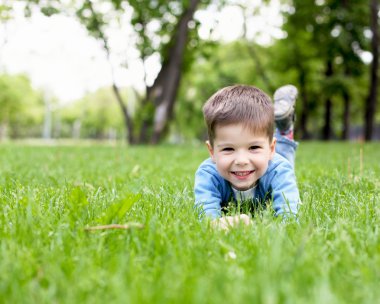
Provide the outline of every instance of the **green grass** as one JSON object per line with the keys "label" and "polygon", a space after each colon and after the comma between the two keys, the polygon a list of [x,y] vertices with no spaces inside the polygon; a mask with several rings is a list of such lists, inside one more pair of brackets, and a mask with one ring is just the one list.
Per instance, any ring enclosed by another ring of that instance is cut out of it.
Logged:
{"label": "green grass", "polygon": [[[132,148],[104,146],[43,147],[11,144],[0,145],[0,303],[377,303],[380,298],[380,163],[378,159],[380,144],[318,143],[303,143],[299,147],[296,168],[299,186],[303,202],[299,223],[281,223],[267,214],[257,219],[251,228],[239,227],[228,233],[212,230],[206,222],[199,222],[193,210],[193,175],[198,165],[207,155],[206,148],[188,146],[136,147]],[[145,224],[143,229],[115,230],[89,232],[84,229],[95,224],[137,222]]]}

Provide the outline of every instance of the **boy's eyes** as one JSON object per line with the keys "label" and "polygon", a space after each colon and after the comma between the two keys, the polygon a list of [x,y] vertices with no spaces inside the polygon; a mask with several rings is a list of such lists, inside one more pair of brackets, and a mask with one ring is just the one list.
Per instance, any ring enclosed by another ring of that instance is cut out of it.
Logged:
{"label": "boy's eyes", "polygon": [[222,151],[229,152],[230,151],[234,151],[234,149],[230,147],[226,147],[222,149]]}
{"label": "boy's eyes", "polygon": [[260,146],[252,146],[248,149],[253,150],[255,150],[260,148]]}
{"label": "boy's eyes", "polygon": [[[229,152],[234,151],[234,148],[230,147],[225,147],[224,149],[223,147],[221,151],[225,152]],[[251,146],[250,145],[249,150],[256,150],[262,148],[259,146]]]}

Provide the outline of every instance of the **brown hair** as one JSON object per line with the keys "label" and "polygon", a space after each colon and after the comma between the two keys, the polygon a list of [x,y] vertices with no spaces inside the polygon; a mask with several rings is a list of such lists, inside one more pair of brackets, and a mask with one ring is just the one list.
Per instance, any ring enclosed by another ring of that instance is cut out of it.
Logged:
{"label": "brown hair", "polygon": [[208,135],[211,146],[215,138],[215,132],[216,126],[234,124],[242,124],[250,129],[253,133],[260,134],[266,134],[271,142],[273,138],[274,124],[274,111],[272,102],[269,96],[259,89],[255,87],[246,85],[236,85],[227,87],[221,89],[209,98],[203,107],[204,118],[208,129]]}

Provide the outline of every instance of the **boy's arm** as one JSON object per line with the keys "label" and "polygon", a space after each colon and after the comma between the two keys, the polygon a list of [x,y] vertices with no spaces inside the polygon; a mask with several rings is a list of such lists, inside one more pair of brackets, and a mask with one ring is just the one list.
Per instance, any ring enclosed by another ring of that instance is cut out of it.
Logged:
{"label": "boy's arm", "polygon": [[215,219],[221,217],[221,207],[222,195],[221,190],[222,186],[219,179],[217,178],[216,174],[211,171],[207,168],[201,166],[197,171],[195,175],[195,183],[194,187],[195,199],[195,205],[199,210],[199,214],[205,214],[207,218]]}
{"label": "boy's arm", "polygon": [[300,201],[299,191],[297,185],[296,178],[293,167],[287,162],[282,162],[278,169],[273,179],[271,184],[273,197],[273,207],[276,216],[281,215],[286,218],[288,217],[295,216],[298,212]]}

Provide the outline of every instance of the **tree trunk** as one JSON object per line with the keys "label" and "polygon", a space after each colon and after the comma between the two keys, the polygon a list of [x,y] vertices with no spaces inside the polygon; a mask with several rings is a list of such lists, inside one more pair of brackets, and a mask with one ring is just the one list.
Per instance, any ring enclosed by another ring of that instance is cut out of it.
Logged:
{"label": "tree trunk", "polygon": [[276,88],[273,86],[265,70],[261,64],[260,59],[259,59],[253,44],[249,45],[248,44],[248,40],[246,43],[246,47],[248,51],[250,56],[253,60],[255,64],[256,68],[255,73],[256,73],[261,76],[262,79],[268,90],[268,91],[273,92],[274,92]]}
{"label": "tree trunk", "polygon": [[346,90],[343,91],[344,108],[343,119],[343,123],[342,140],[347,140],[349,139],[350,129],[350,106],[351,102],[350,101],[350,97]]}
{"label": "tree trunk", "polygon": [[[347,88],[344,88],[342,92],[343,102],[344,102],[343,117],[343,126],[341,138],[343,140],[348,140],[350,135],[350,116],[351,100],[350,95]],[[344,75],[347,80],[351,75],[351,69],[350,69],[348,64],[345,65]],[[349,7],[349,5],[348,0],[342,0],[342,4],[345,9],[348,13]],[[347,29],[348,32],[351,36],[350,30]]]}
{"label": "tree trunk", "polygon": [[44,140],[49,140],[51,139],[52,129],[52,109],[50,100],[50,96],[46,93],[44,97],[45,111],[43,129],[42,136]]}
{"label": "tree trunk", "polygon": [[261,64],[260,60],[255,49],[253,42],[249,43],[247,36],[248,28],[248,23],[247,21],[249,16],[251,16],[252,12],[248,9],[246,5],[240,4],[237,5],[242,9],[243,19],[243,32],[241,37],[245,43],[245,46],[256,67],[256,69],[255,73],[256,73],[261,76],[262,79],[265,85],[267,90],[270,92],[274,92],[276,88],[273,86],[266,72],[266,71]]}
{"label": "tree trunk", "polygon": [[[331,118],[332,116],[332,101],[330,96],[327,96],[325,102],[325,107],[324,124],[322,132],[322,136],[323,140],[330,140],[332,136]],[[333,75],[333,71],[332,60],[328,58],[325,74],[326,78],[328,78],[332,76]]]}
{"label": "tree trunk", "polygon": [[332,106],[332,102],[330,97],[327,97],[325,101],[325,112],[324,119],[325,123],[324,124],[322,136],[323,140],[330,140],[332,136],[331,127]]}
{"label": "tree trunk", "polygon": [[135,143],[134,132],[134,127],[132,121],[132,120],[129,114],[128,109],[121,96],[119,89],[116,84],[114,80],[113,83],[112,88],[118,103],[122,111],[125,125],[126,126],[127,134],[127,140],[129,144],[133,144]]}
{"label": "tree trunk", "polygon": [[309,115],[308,100],[306,85],[307,81],[306,80],[306,72],[301,68],[303,67],[299,67],[300,75],[299,74],[300,92],[300,99],[302,107],[301,110],[300,127],[299,125],[301,135],[300,138],[305,140],[306,139],[310,139],[310,135],[307,129],[307,123]]}
{"label": "tree trunk", "polygon": [[[119,87],[116,84],[114,74],[114,70],[110,58],[110,51],[109,47],[108,40],[103,30],[100,22],[92,24],[97,26],[98,37],[103,43],[103,47],[106,53],[107,60],[109,64],[111,70],[112,78],[112,89],[122,112],[125,126],[127,131],[127,141],[130,145],[135,143],[134,132],[134,128],[131,116],[130,118],[128,109],[120,93]],[[87,0],[87,4],[89,9],[90,9],[93,16],[97,15],[94,9],[91,1]]]}
{"label": "tree trunk", "polygon": [[169,121],[172,117],[175,102],[180,82],[182,69],[182,65],[189,31],[188,24],[192,19],[197,6],[200,0],[189,0],[189,7],[185,10],[178,23],[176,31],[174,35],[173,44],[169,50],[167,58],[164,59],[162,68],[159,73],[153,85],[148,90],[147,100],[153,102],[155,107],[155,111],[153,123],[153,134],[151,139],[151,143],[156,144],[160,141]]}
{"label": "tree trunk", "polygon": [[366,141],[370,141],[372,139],[374,124],[374,119],[376,110],[377,96],[378,72],[379,59],[379,55],[378,18],[378,0],[370,0],[370,5],[371,25],[372,36],[371,43],[373,59],[371,64],[370,77],[370,84],[369,93],[366,102],[365,111],[365,115],[364,119],[365,123],[364,131],[365,131],[364,137]]}
{"label": "tree trunk", "polygon": [[0,122],[0,142],[8,138],[8,125],[7,121],[2,121],[4,122]]}

